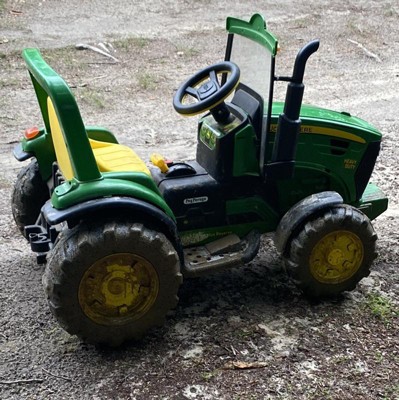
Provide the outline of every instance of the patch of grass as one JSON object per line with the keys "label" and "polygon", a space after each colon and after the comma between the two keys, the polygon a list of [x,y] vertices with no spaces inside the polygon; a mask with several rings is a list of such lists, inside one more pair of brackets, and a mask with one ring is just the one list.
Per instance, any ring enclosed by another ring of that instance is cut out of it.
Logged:
{"label": "patch of grass", "polygon": [[198,55],[200,51],[197,49],[193,47],[188,47],[181,50],[181,52],[187,57],[192,57]]}
{"label": "patch of grass", "polygon": [[8,180],[6,178],[0,177],[0,189],[7,189],[11,187],[12,185],[12,183]]}
{"label": "patch of grass", "polygon": [[6,79],[0,79],[0,88],[11,87],[16,87],[20,85],[20,81],[16,78],[10,78]]}
{"label": "patch of grass", "polygon": [[302,18],[301,18],[295,21],[295,28],[299,29],[303,29],[308,27],[310,23],[309,19],[306,17]]}
{"label": "patch of grass", "polygon": [[394,305],[390,299],[377,293],[374,292],[369,294],[366,300],[366,305],[371,312],[374,316],[380,319],[385,323],[388,323],[392,317],[399,315],[399,311],[395,305]]}
{"label": "patch of grass", "polygon": [[399,14],[398,13],[392,6],[387,9],[386,9],[384,13],[384,17],[398,17]]}
{"label": "patch of grass", "polygon": [[382,400],[388,400],[395,399],[399,398],[396,396],[399,395],[399,384],[396,384],[392,386],[387,388],[383,397]]}
{"label": "patch of grass", "polygon": [[147,46],[151,41],[151,39],[143,37],[126,37],[128,38],[119,39],[112,42],[115,47],[119,49],[126,50],[127,50],[133,47],[139,48],[143,48]]}
{"label": "patch of grass", "polygon": [[149,73],[143,73],[138,75],[138,85],[139,85],[141,89],[148,90],[152,90],[156,88],[156,85],[157,81],[155,76]]}
{"label": "patch of grass", "polygon": [[105,105],[104,100],[98,92],[93,90],[88,90],[86,89],[82,96],[83,101],[84,101],[91,106],[96,108],[101,109],[105,108]]}
{"label": "patch of grass", "polygon": [[381,364],[380,363],[384,362],[385,358],[384,359],[384,354],[382,352],[378,351],[376,351],[374,358],[376,362],[377,363]]}
{"label": "patch of grass", "polygon": [[333,362],[337,364],[346,363],[350,360],[350,357],[346,355],[342,354],[338,354],[332,358]]}
{"label": "patch of grass", "polygon": [[237,395],[234,399],[235,400],[245,400],[243,399],[251,400],[255,400],[258,398],[254,395],[250,395],[250,398],[249,396],[248,398],[246,394],[245,397],[241,397],[241,395]]}
{"label": "patch of grass", "polygon": [[243,329],[237,329],[235,332],[235,336],[239,338],[245,338],[250,337],[254,335],[255,331],[253,330],[245,329],[245,328]]}
{"label": "patch of grass", "polygon": [[193,47],[188,47],[180,50],[180,52],[178,49],[178,53],[180,53],[186,57],[193,57],[199,54],[200,52],[199,50]]}
{"label": "patch of grass", "polygon": [[298,29],[306,29],[315,24],[316,20],[320,20],[320,15],[316,14],[311,14],[313,15],[308,15],[301,17],[293,18],[291,21],[287,21],[293,23],[295,28]]}
{"label": "patch of grass", "polygon": [[79,51],[73,46],[67,46],[62,48],[50,49],[46,49],[42,51],[42,55],[46,62],[62,76],[63,71],[77,69],[80,71],[83,69],[87,69],[88,65],[85,59],[85,50]]}
{"label": "patch of grass", "polygon": [[55,60],[62,59],[64,63],[65,62],[70,62],[74,53],[75,55],[77,51],[74,46],[64,46],[66,47],[62,47],[51,49],[45,49],[41,50],[42,55],[46,57],[47,60]]}
{"label": "patch of grass", "polygon": [[349,30],[351,33],[352,34],[360,36],[364,36],[364,31],[357,21],[351,20],[349,20],[347,24],[347,26]]}
{"label": "patch of grass", "polygon": [[215,369],[215,370],[207,372],[202,373],[201,376],[203,380],[208,381],[212,379],[220,373],[221,372],[217,369]]}
{"label": "patch of grass", "polygon": [[188,58],[193,57],[199,54],[200,52],[198,49],[191,45],[181,43],[179,44],[174,44],[176,49],[176,54],[180,56],[183,56]]}

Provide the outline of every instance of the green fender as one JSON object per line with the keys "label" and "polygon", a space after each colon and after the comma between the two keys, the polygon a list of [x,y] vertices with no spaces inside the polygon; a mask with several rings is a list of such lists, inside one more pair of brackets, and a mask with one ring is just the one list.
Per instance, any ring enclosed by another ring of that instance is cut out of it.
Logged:
{"label": "green fender", "polygon": [[[86,182],[80,182],[74,179],[64,183],[56,187],[51,198],[51,203],[54,208],[60,210],[91,200],[96,199],[117,196],[122,196],[142,200],[155,206],[160,209],[171,218],[175,221],[175,216],[170,208],[166,203],[159,193],[148,186],[136,182],[112,178],[103,178],[98,180]],[[138,178],[143,178],[142,181],[153,181],[146,174],[137,172]]]}
{"label": "green fender", "polygon": [[173,244],[183,265],[184,261],[184,257],[181,243],[175,220],[171,218],[162,210],[146,201],[140,200],[136,198],[117,196],[101,198],[86,201],[72,206],[62,210],[55,209],[49,200],[43,207],[41,211],[42,216],[49,226],[54,226],[64,222],[68,222],[68,227],[72,228],[82,220],[86,219],[91,220],[99,216],[104,217],[108,216],[111,217],[119,216],[125,219],[131,219],[144,224],[154,227],[165,234]]}

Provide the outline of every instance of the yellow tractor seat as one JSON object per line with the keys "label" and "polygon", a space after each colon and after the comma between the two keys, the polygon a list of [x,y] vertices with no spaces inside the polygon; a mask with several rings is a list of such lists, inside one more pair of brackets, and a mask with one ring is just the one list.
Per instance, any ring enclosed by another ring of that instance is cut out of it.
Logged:
{"label": "yellow tractor seat", "polygon": [[[142,172],[150,176],[150,172],[143,160],[130,148],[123,145],[89,139],[89,143],[99,170],[101,172]],[[74,174],[69,151],[62,132],[61,125],[52,101],[50,97],[47,97],[47,103],[49,122],[51,129],[53,141],[59,167],[65,178],[69,180],[73,178]],[[87,140],[87,136],[85,136],[84,140]]]}
{"label": "yellow tractor seat", "polygon": [[100,172],[142,172],[150,176],[151,176],[150,172],[143,160],[131,149],[129,147],[119,144],[105,142],[89,139],[90,144],[94,154]]}

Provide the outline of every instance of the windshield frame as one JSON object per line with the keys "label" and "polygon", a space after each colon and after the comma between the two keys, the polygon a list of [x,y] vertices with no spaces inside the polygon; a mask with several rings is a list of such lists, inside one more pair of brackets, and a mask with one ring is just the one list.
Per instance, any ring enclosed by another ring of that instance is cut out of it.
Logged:
{"label": "windshield frame", "polygon": [[[225,61],[233,61],[231,57],[234,44],[234,36],[238,35],[255,42],[263,48],[268,54],[264,59],[260,53],[256,60],[260,63],[265,59],[268,60],[270,57],[270,76],[264,78],[269,80],[269,92],[264,100],[267,104],[266,115],[264,115],[264,119],[261,138],[261,152],[264,153],[266,146],[266,133],[270,131],[271,118],[275,78],[275,61],[278,50],[278,40],[272,33],[267,30],[266,22],[262,15],[258,14],[254,14],[251,18],[249,22],[232,17],[228,17],[226,21],[226,28],[228,35],[225,57]],[[259,160],[263,160],[265,155],[261,153]],[[256,87],[252,87],[251,89],[258,92]]]}

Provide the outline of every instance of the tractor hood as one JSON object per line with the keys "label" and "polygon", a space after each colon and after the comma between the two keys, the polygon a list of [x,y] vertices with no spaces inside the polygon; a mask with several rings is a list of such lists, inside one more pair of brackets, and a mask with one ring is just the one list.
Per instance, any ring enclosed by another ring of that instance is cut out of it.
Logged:
{"label": "tractor hood", "polygon": [[[361,119],[353,116],[346,112],[338,112],[318,107],[306,105],[302,105],[300,113],[300,117],[302,122],[301,128],[301,132],[324,134],[350,140],[361,143],[379,141],[381,140],[381,133],[373,126]],[[283,112],[284,103],[277,102],[273,104],[272,113],[272,124],[275,124],[279,115]]]}

